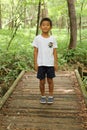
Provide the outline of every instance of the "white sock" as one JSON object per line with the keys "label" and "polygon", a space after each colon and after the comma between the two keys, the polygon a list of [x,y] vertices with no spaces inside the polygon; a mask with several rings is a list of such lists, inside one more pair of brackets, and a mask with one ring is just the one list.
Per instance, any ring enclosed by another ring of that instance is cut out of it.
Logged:
{"label": "white sock", "polygon": [[53,98],[53,96],[49,96],[49,98]]}
{"label": "white sock", "polygon": [[42,98],[46,98],[46,96],[41,96]]}

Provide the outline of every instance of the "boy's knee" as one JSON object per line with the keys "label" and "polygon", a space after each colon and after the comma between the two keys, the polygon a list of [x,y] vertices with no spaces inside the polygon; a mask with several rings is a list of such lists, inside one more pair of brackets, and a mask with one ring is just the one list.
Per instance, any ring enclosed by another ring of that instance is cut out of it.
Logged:
{"label": "boy's knee", "polygon": [[47,80],[49,84],[52,84],[53,83],[53,79],[52,78],[48,78]]}
{"label": "boy's knee", "polygon": [[40,84],[43,85],[45,85],[45,80],[40,80]]}

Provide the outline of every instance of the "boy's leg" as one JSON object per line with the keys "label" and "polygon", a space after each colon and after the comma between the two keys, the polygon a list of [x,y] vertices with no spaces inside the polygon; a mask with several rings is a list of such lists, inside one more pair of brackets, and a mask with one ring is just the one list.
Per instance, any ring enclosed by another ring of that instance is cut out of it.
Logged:
{"label": "boy's leg", "polygon": [[45,104],[46,102],[45,89],[45,79],[41,80],[40,81],[40,88],[41,96],[40,103]]}
{"label": "boy's leg", "polygon": [[47,78],[47,80],[49,88],[49,96],[53,96],[53,92],[54,88],[53,78]]}
{"label": "boy's leg", "polygon": [[43,66],[39,66],[41,67],[38,67],[37,78],[39,79],[40,83],[39,85],[41,94],[43,97],[45,93],[45,68]]}
{"label": "boy's leg", "polygon": [[50,104],[52,104],[54,99],[53,96],[54,85],[53,80],[52,78],[47,78],[48,83],[49,87],[49,94],[47,103]]}
{"label": "boy's leg", "polygon": [[45,96],[45,79],[41,79],[43,80],[40,80],[40,85],[39,88],[40,86],[40,91],[42,96]]}
{"label": "boy's leg", "polygon": [[43,66],[42,66],[38,67],[37,79],[38,78],[39,78],[40,84],[39,84],[41,95],[40,103],[46,103],[45,89],[45,67]]}
{"label": "boy's leg", "polygon": [[54,67],[48,67],[47,70],[47,80],[49,88],[49,96],[53,96],[53,92],[54,88],[53,78],[55,77],[55,72]]}

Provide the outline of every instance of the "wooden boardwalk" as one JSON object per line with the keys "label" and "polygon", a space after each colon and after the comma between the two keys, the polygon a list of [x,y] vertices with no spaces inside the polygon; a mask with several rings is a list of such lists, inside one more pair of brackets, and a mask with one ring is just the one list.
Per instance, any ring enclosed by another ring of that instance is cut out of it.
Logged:
{"label": "wooden boardwalk", "polygon": [[[16,87],[12,94],[8,99],[1,110],[0,111],[0,130],[87,130],[87,111],[83,96],[78,84],[76,77],[74,72],[64,71],[66,72],[59,72],[56,74],[56,78],[54,78],[54,82],[55,86],[54,91],[54,102],[52,105],[44,104],[44,105],[39,103],[40,94],[39,89],[39,83],[37,78],[36,80],[36,74],[31,72],[29,72],[25,73],[21,80]],[[46,95],[48,95],[48,88],[46,83]]]}

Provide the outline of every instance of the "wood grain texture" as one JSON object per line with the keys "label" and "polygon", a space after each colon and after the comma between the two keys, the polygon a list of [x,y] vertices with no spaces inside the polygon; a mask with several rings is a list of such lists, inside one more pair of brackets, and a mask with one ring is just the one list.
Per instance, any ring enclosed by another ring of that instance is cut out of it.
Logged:
{"label": "wood grain texture", "polygon": [[[54,102],[52,105],[44,104],[45,105],[40,104],[39,99],[40,99],[39,82],[37,78],[36,77],[36,73],[32,72],[26,72],[19,83],[17,85],[15,89],[6,102],[0,112],[0,130],[74,130],[86,130],[87,128],[87,109],[85,104],[83,95],[79,86],[75,73],[71,71],[72,72],[66,71],[62,72],[60,72],[56,73],[56,77],[54,79]],[[46,94],[48,97],[48,85],[46,82]]]}

